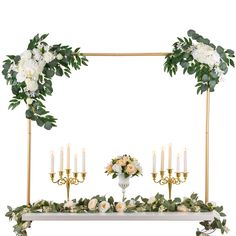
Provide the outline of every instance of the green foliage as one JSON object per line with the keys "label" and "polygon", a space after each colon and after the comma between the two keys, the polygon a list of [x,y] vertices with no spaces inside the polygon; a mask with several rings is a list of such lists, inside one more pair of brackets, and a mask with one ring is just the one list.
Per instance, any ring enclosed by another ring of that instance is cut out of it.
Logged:
{"label": "green foliage", "polygon": [[[16,224],[12,227],[17,236],[27,236],[26,230],[31,226],[31,222],[26,222],[22,220],[22,215],[28,213],[46,213],[50,212],[55,213],[76,213],[80,214],[91,213],[99,213],[99,205],[102,201],[106,201],[110,204],[110,208],[105,212],[109,213],[112,212],[116,212],[116,205],[117,203],[111,195],[108,199],[104,196],[96,195],[90,199],[84,198],[85,199],[80,198],[77,202],[75,199],[70,202],[70,206],[67,205],[66,202],[60,203],[56,203],[51,201],[41,200],[32,204],[29,206],[24,205],[17,207],[14,209],[7,205],[8,211],[5,215],[10,220],[15,220]],[[209,212],[214,211],[218,213],[222,217],[226,216],[223,212],[223,207],[210,203],[205,204],[203,201],[198,199],[198,195],[194,193],[188,198],[181,200],[181,198],[176,198],[173,200],[168,200],[164,198],[164,195],[158,193],[153,197],[148,199],[143,197],[139,195],[137,197],[124,201],[126,207],[125,210],[126,213],[149,212],[174,212],[178,211],[178,206],[184,206],[186,209],[186,211],[197,212]],[[227,233],[229,229],[226,226],[226,219],[221,220],[219,217],[215,217],[213,221],[203,221],[199,224],[204,228],[201,230],[197,229],[196,234],[198,236],[203,235],[208,236],[218,228],[222,234]],[[97,199],[97,203],[95,209],[89,209],[89,202],[93,199]]]}
{"label": "green foliage", "polygon": [[[52,79],[55,75],[62,76],[71,77],[71,69],[79,70],[83,65],[87,66],[88,59],[80,53],[80,48],[76,48],[74,51],[70,46],[66,46],[59,44],[49,47],[49,51],[55,55],[55,56],[60,54],[62,58],[58,60],[56,56],[54,60],[46,64],[41,75],[39,75],[38,82],[38,90],[31,94],[26,90],[26,85],[25,81],[21,82],[18,82],[16,77],[18,73],[11,68],[16,65],[17,65],[21,58],[21,56],[17,55],[8,55],[6,60],[3,63],[3,68],[2,73],[8,85],[10,84],[13,95],[8,108],[12,110],[16,108],[22,101],[27,104],[27,98],[32,98],[32,104],[28,104],[28,107],[25,113],[26,118],[30,119],[36,122],[38,126],[43,127],[48,130],[56,126],[56,121],[57,119],[50,115],[43,104],[47,96],[51,96],[53,92]],[[36,48],[40,45],[48,46],[44,39],[47,39],[48,33],[41,36],[38,34],[30,40],[28,45],[27,50],[32,50]],[[41,50],[44,51],[44,46]]]}
{"label": "green foliage", "polygon": [[[194,75],[197,80],[196,88],[197,86],[197,93],[203,93],[209,89],[211,93],[215,90],[215,86],[219,83],[221,75],[220,73],[225,74],[228,72],[228,67],[230,66],[234,67],[234,63],[233,59],[235,56],[233,50],[229,49],[224,49],[223,47],[219,46],[216,47],[210,40],[198,34],[193,30],[189,30],[187,33],[189,38],[183,37],[185,38],[177,38],[178,41],[173,44],[173,49],[172,53],[166,56],[164,66],[164,70],[172,77],[177,73],[179,66],[183,68],[183,74],[187,73],[191,75],[195,74]],[[197,43],[201,43],[207,45],[213,49],[219,54],[220,58],[220,65],[209,66],[208,64],[202,63],[194,59],[191,53],[194,49],[197,46],[193,44],[193,40],[197,42]],[[219,69],[222,71],[219,73]]]}

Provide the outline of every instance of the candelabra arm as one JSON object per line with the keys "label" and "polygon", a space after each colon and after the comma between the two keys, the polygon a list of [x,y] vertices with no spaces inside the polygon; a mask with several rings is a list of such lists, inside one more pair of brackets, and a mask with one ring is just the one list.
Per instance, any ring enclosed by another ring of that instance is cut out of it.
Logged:
{"label": "candelabra arm", "polygon": [[176,172],[176,177],[172,176],[173,172],[173,169],[167,169],[168,175],[165,176],[165,171],[163,170],[160,171],[160,176],[159,180],[157,177],[157,173],[155,172],[152,173],[153,180],[154,182],[159,184],[162,185],[168,184],[168,188],[169,200],[171,200],[172,196],[172,188],[173,184],[175,185],[179,185],[187,181],[188,173],[189,172],[183,172],[183,179],[182,177],[181,179],[181,174],[182,172]]}
{"label": "candelabra arm", "polygon": [[79,180],[79,183],[83,183],[85,180],[86,176],[86,172],[81,172],[81,174],[82,180]]}
{"label": "candelabra arm", "polygon": [[79,183],[83,183],[85,181],[86,173],[87,172],[80,172],[82,173],[74,172],[72,176],[71,175],[71,170],[69,169],[65,169],[65,174],[67,175],[63,176],[63,172],[64,173],[61,169],[59,172],[59,178],[56,180],[54,180],[55,176],[55,173],[50,173],[50,178],[52,182],[53,183],[57,183],[59,185],[64,185],[66,186],[67,200],[68,202],[70,199],[70,189],[71,185],[78,185]]}

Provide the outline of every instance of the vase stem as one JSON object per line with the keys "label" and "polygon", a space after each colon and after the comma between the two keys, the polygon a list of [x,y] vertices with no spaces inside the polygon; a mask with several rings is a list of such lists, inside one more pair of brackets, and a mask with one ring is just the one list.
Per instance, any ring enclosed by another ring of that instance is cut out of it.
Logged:
{"label": "vase stem", "polygon": [[122,192],[122,202],[126,201],[125,200],[125,189],[123,189]]}

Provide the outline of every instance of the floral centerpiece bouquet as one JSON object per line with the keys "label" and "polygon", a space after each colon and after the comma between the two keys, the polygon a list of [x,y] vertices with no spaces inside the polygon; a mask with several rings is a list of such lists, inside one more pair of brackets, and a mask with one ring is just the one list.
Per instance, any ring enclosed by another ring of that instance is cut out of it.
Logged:
{"label": "floral centerpiece bouquet", "polygon": [[118,176],[123,175],[124,177],[125,178],[142,175],[142,168],[140,164],[137,159],[134,158],[129,155],[125,155],[121,156],[118,156],[112,159],[112,160],[108,165],[105,172],[108,175],[112,175],[112,178],[116,178]]}
{"label": "floral centerpiece bouquet", "polygon": [[142,168],[140,164],[137,159],[134,158],[129,155],[125,155],[121,156],[117,156],[116,158],[113,158],[106,168],[105,174],[106,172],[108,176],[109,175],[113,175],[112,176],[113,179],[117,177],[118,175],[119,179],[119,185],[122,189],[123,197],[123,202],[125,199],[125,190],[129,185],[129,181],[130,177],[143,175],[142,174]]}

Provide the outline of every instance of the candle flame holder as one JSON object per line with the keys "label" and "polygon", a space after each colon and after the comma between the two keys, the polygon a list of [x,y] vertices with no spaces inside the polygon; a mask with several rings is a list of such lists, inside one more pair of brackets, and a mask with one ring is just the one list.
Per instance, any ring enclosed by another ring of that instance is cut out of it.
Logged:
{"label": "candle flame holder", "polygon": [[71,170],[69,169],[67,169],[65,170],[66,174],[67,175],[63,176],[64,172],[63,171],[59,171],[59,178],[58,180],[54,180],[55,176],[55,173],[50,173],[50,178],[53,184],[54,183],[55,183],[61,186],[61,185],[65,185],[67,190],[67,201],[71,200],[70,199],[70,186],[73,185],[78,185],[79,183],[83,183],[85,181],[86,173],[87,172],[73,172],[73,176],[71,178]]}
{"label": "candle flame holder", "polygon": [[[168,174],[169,175],[165,176],[165,171],[160,171],[160,178],[161,179],[157,180],[157,175],[159,175],[155,172],[152,173],[153,180],[154,182],[159,184],[162,185],[168,184],[169,201],[170,199],[171,201],[172,191],[172,186],[173,184],[178,185],[187,181],[188,173],[189,172],[176,172],[176,177],[172,176],[173,172],[173,169],[167,169]],[[181,177],[182,174],[182,179]]]}

